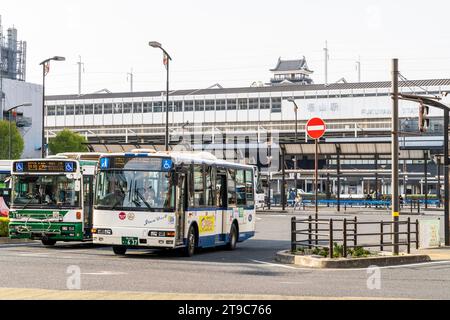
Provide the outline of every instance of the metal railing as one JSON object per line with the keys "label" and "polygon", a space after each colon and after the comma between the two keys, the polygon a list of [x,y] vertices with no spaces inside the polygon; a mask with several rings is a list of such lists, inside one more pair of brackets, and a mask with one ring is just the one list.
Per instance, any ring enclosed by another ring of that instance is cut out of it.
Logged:
{"label": "metal railing", "polygon": [[[409,217],[407,220],[397,222],[391,221],[358,221],[357,217],[350,219],[316,219],[310,216],[306,219],[298,219],[294,216],[291,220],[291,251],[296,252],[299,247],[303,249],[313,249],[315,248],[328,250],[328,257],[334,258],[334,249],[336,244],[341,245],[342,249],[341,255],[346,257],[349,249],[355,249],[359,248],[370,249],[379,248],[381,252],[387,247],[395,247],[393,246],[405,247],[408,254],[411,252],[411,245],[414,244],[417,250],[419,247],[419,223],[416,219],[413,223]],[[362,225],[366,228],[373,227],[372,230],[366,231],[361,230]],[[398,224],[398,232],[393,232],[395,224]],[[395,244],[393,240],[397,234],[399,241]],[[301,225],[300,229],[297,225]],[[302,236],[301,240],[298,236]]]}

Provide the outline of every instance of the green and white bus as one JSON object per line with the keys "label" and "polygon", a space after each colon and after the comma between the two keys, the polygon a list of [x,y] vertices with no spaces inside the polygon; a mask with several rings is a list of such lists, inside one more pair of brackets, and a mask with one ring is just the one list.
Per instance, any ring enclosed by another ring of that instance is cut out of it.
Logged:
{"label": "green and white bus", "polygon": [[94,209],[93,241],[97,244],[112,245],[114,253],[124,255],[128,248],[179,249],[187,256],[192,256],[197,248],[224,246],[234,250],[236,243],[253,237],[255,233],[255,167],[219,160],[209,153],[186,153],[182,152],[158,153],[142,150],[134,150],[130,153],[104,155],[99,160],[96,182]]}
{"label": "green and white bus", "polygon": [[92,240],[91,230],[92,226],[92,214],[94,173],[100,154],[88,153],[67,153],[36,160],[21,160],[13,161],[11,171],[12,175],[11,184],[12,192],[10,213],[9,236],[14,239],[30,239],[41,240],[44,245],[51,246],[58,241],[88,241]]}

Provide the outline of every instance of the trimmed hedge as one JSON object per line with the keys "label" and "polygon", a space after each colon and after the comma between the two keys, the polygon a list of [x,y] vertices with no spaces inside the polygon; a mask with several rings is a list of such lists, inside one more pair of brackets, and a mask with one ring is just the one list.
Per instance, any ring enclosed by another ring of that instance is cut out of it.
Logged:
{"label": "trimmed hedge", "polygon": [[0,237],[8,237],[8,233],[9,233],[8,229],[9,223],[9,219],[7,218],[0,218]]}

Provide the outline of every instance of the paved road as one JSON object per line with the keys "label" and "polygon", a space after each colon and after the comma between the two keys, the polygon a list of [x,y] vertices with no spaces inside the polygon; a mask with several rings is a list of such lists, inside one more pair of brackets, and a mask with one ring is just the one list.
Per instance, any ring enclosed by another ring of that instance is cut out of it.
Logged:
{"label": "paved road", "polygon": [[125,257],[114,256],[110,248],[81,244],[62,244],[47,249],[39,244],[0,245],[0,288],[28,288],[62,290],[67,290],[67,268],[72,265],[80,266],[81,274],[81,289],[97,291],[127,291],[161,293],[202,294],[237,294],[330,297],[433,298],[450,298],[450,262],[441,262],[422,265],[387,268],[381,269],[381,290],[369,290],[367,286],[368,270],[315,270],[277,264],[274,260],[274,255],[277,251],[289,248],[289,227],[290,215],[278,215],[262,214],[258,216],[257,233],[255,238],[239,245],[237,250],[232,252],[217,249],[204,251],[191,258],[185,258],[173,253],[159,253],[143,250],[133,250]]}

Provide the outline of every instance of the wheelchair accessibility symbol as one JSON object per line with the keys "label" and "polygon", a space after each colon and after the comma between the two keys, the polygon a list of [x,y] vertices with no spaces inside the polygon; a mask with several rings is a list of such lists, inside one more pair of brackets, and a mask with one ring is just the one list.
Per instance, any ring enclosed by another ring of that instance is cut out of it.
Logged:
{"label": "wheelchair accessibility symbol", "polygon": [[22,162],[18,162],[20,163],[16,163],[16,171],[20,172],[24,170],[23,169],[24,167]]}
{"label": "wheelchair accessibility symbol", "polygon": [[169,171],[172,167],[172,160],[170,159],[165,159],[164,161],[163,159],[162,165],[162,169],[165,171]]}
{"label": "wheelchair accessibility symbol", "polygon": [[72,162],[66,162],[65,165],[65,171],[68,172],[73,172],[74,170],[74,166]]}
{"label": "wheelchair accessibility symbol", "polygon": [[109,167],[109,158],[102,158],[100,161],[100,165],[101,169],[108,169]]}

